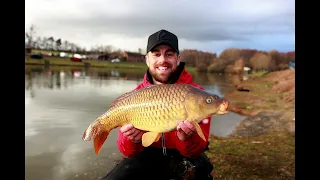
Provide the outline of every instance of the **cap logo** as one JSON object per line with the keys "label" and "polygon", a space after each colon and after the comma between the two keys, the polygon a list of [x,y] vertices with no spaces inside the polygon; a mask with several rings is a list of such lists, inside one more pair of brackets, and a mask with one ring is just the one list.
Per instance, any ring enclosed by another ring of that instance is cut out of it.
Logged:
{"label": "cap logo", "polygon": [[162,38],[163,40],[166,35],[166,32],[164,31],[162,31],[158,33],[158,41],[162,40]]}

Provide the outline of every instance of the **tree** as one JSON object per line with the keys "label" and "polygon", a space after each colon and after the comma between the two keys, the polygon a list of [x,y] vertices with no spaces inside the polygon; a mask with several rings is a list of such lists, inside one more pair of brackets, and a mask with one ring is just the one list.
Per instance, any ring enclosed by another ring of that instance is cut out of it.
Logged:
{"label": "tree", "polygon": [[59,39],[55,41],[55,45],[57,50],[60,50],[61,45],[62,43],[61,44],[61,39],[59,37]]}
{"label": "tree", "polygon": [[34,38],[36,34],[35,27],[36,26],[32,24],[29,29],[29,31],[25,33],[25,36],[28,42],[28,46],[31,47],[33,47],[34,46],[33,41]]}
{"label": "tree", "polygon": [[54,43],[54,38],[53,37],[49,37],[47,40],[47,45],[49,46],[48,50],[54,50],[54,46],[53,41]]}

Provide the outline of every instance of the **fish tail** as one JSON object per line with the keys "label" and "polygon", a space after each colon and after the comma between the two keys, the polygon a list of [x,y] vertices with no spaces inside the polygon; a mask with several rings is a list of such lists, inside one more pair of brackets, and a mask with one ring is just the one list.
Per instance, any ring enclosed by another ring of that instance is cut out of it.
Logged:
{"label": "fish tail", "polygon": [[103,126],[102,125],[99,121],[95,121],[87,128],[83,135],[82,139],[85,141],[95,140],[94,141],[94,145],[95,153],[98,155],[102,146],[107,138],[110,132],[110,130],[108,130]]}

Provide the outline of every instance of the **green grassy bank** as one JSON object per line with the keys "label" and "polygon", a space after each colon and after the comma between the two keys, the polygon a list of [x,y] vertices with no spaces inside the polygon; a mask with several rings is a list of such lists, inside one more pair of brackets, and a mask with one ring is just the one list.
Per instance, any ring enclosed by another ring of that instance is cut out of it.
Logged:
{"label": "green grassy bank", "polygon": [[[74,62],[67,58],[50,57],[46,57],[43,59],[31,59],[30,57],[26,57],[25,60],[25,65],[45,65],[46,60],[48,62],[50,66],[67,66],[86,67],[86,66],[93,67],[102,68],[106,67],[111,68],[116,68],[145,69],[148,67],[145,63],[137,62],[136,63],[128,62],[111,63],[111,62],[92,60],[85,60],[82,62]],[[187,71],[193,72],[195,71],[195,67],[186,67]]]}
{"label": "green grassy bank", "polygon": [[241,180],[266,180],[273,179],[290,180],[294,179],[295,173],[295,134],[288,132],[272,132],[262,136],[241,138],[223,138],[211,137],[209,149],[206,153],[213,163],[215,167],[212,173],[216,180],[230,180],[234,179]]}
{"label": "green grassy bank", "polygon": [[81,62],[76,62],[72,61],[68,58],[47,57],[46,57],[43,59],[33,59],[26,57],[25,60],[25,64],[28,65],[45,65],[45,62],[48,61],[49,63],[49,65],[58,66],[80,66],[85,67],[83,66],[98,67],[103,67],[122,68],[141,68],[145,69],[147,67],[145,63],[125,63],[127,62],[113,63],[104,61],[90,60],[85,60]]}

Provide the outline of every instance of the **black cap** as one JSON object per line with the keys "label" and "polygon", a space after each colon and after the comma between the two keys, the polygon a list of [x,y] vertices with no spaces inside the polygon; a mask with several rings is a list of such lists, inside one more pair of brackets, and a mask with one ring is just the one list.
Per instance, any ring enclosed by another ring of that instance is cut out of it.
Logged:
{"label": "black cap", "polygon": [[147,49],[147,53],[155,47],[161,44],[166,44],[170,46],[179,54],[178,41],[178,39],[176,35],[166,30],[163,30],[163,29],[159,31],[154,33],[155,34],[150,35],[148,39]]}

